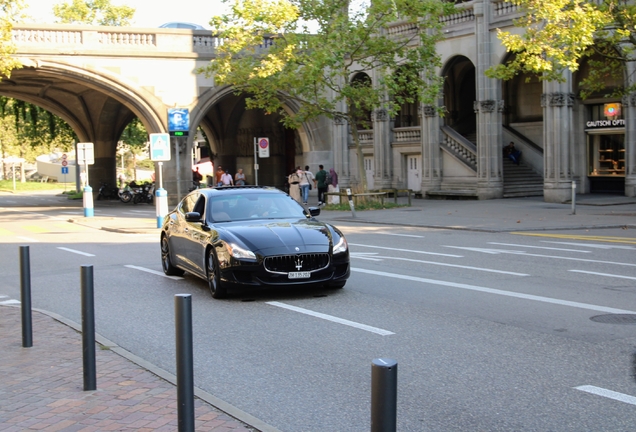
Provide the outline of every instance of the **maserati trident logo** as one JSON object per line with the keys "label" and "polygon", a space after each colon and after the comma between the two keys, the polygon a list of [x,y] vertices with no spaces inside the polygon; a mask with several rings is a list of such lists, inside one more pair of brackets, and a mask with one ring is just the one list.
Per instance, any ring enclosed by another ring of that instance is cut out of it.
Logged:
{"label": "maserati trident logo", "polygon": [[303,259],[302,261],[301,257],[297,256],[295,262],[296,260],[296,264],[295,266],[298,271],[300,271],[302,269]]}

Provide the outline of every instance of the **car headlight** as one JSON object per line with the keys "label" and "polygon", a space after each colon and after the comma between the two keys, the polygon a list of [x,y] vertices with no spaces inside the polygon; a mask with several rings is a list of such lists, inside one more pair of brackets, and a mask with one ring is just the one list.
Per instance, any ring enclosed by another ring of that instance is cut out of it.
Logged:
{"label": "car headlight", "polygon": [[238,259],[256,259],[255,254],[251,251],[247,249],[241,247],[234,243],[224,243],[227,249],[231,256]]}
{"label": "car headlight", "polygon": [[340,238],[338,242],[334,245],[333,250],[333,255],[337,254],[342,253],[347,251],[348,247],[348,245],[344,236],[340,236]]}

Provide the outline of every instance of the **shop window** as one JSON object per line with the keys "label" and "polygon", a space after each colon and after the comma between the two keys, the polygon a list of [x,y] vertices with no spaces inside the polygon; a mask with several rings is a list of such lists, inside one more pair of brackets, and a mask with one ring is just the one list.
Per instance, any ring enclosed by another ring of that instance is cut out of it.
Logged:
{"label": "shop window", "polygon": [[589,107],[590,116],[587,122],[588,142],[588,176],[595,177],[611,176],[616,177],[625,176],[625,160],[624,121],[621,104],[616,102],[594,105]]}

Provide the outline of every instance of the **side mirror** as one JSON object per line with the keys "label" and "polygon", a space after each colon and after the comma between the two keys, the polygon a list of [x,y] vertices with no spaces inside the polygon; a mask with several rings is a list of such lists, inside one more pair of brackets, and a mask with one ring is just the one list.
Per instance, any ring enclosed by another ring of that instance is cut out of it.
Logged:
{"label": "side mirror", "polygon": [[308,210],[308,216],[313,217],[319,216],[321,211],[319,207],[309,207]]}
{"label": "side mirror", "polygon": [[200,213],[196,212],[188,212],[185,214],[185,218],[186,222],[201,222],[201,217]]}

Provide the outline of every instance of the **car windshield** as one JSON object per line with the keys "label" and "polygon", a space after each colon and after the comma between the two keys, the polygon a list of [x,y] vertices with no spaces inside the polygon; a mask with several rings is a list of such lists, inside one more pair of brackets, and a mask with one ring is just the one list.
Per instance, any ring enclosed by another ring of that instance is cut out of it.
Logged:
{"label": "car windshield", "polygon": [[208,202],[208,212],[213,222],[241,221],[245,220],[264,219],[305,218],[305,214],[302,207],[298,203],[288,196],[283,194],[239,194],[241,193],[214,197]]}

